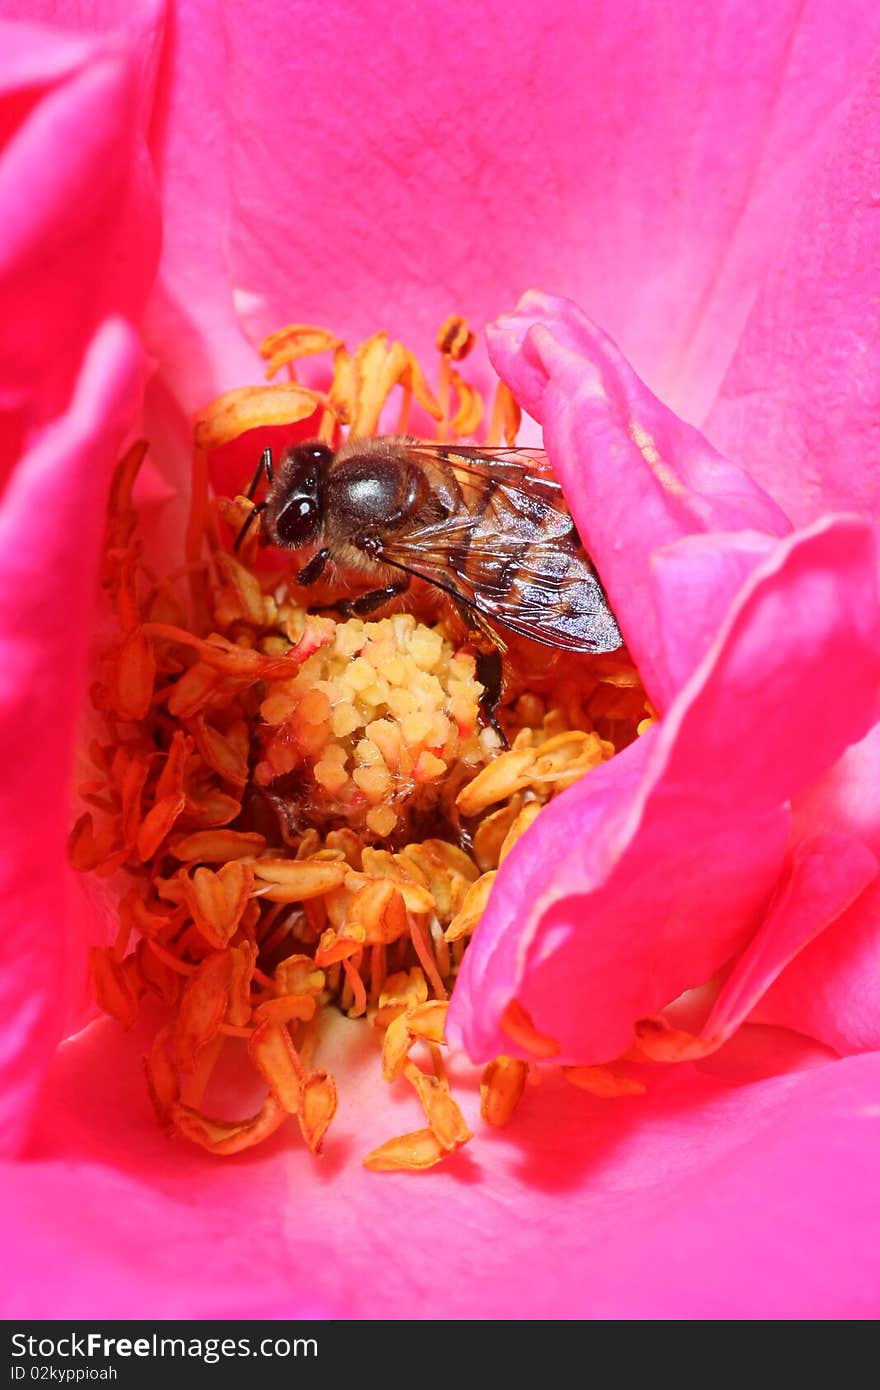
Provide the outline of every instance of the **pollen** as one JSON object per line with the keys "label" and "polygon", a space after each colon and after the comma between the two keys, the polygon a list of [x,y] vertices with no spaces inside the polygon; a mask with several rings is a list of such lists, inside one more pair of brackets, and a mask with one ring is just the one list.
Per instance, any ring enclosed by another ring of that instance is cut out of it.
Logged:
{"label": "pollen", "polygon": [[[163,1129],[219,1156],[238,1154],[290,1125],[314,1156],[331,1143],[337,1106],[346,1104],[346,1080],[321,1065],[323,1031],[334,1015],[344,1015],[374,1043],[377,1078],[409,1095],[412,1129],[380,1144],[363,1158],[370,1172],[428,1169],[512,1118],[529,1082],[559,1051],[515,999],[504,1012],[503,1030],[524,1057],[500,1056],[457,1095],[445,1063],[447,1010],[459,967],[508,855],[550,800],[645,732],[655,718],[626,653],[578,659],[511,638],[507,684],[494,727],[485,721],[473,634],[438,590],[417,584],[404,600],[364,619],[339,611],[358,577],[337,574],[306,590],[287,554],[268,551],[255,525],[235,552],[234,540],[255,507],[250,497],[212,495],[209,485],[211,451],[234,446],[250,459],[249,431],[279,429],[338,445],[345,435],[419,430],[427,439],[475,441],[486,412],[483,394],[460,374],[476,338],[463,318],[450,316],[437,335],[436,387],[413,353],[381,331],[352,349],[327,329],[292,323],[263,344],[266,380],[244,385],[206,406],[195,422],[191,512],[176,569],[160,575],[148,564],[133,494],[148,445],[136,444],[119,463],[112,487],[101,576],[112,636],[91,692],[101,731],[91,743],[68,853],[75,869],[121,883],[116,939],[91,951],[91,979],[97,1003],[125,1029],[153,1028],[143,1072]],[[497,386],[484,443],[515,442],[520,409],[506,386]],[[253,1083],[255,1106],[247,1113],[223,1113],[220,1054]],[[572,1086],[606,1095],[633,1089],[606,1068],[565,1068]],[[322,377],[310,365],[323,354],[329,363]],[[465,1113],[474,1092],[480,1095],[479,1115]]]}
{"label": "pollen", "polygon": [[[303,819],[320,830],[346,825],[358,833],[385,839],[442,810],[445,779],[454,768],[459,778],[485,767],[493,749],[479,728],[479,702],[483,687],[476,681],[474,656],[458,650],[443,630],[420,623],[413,614],[400,613],[371,623],[354,618],[337,624],[328,638],[288,681],[277,681],[261,704],[260,755],[256,780],[269,789],[279,777],[296,774],[298,788],[289,797]],[[282,601],[277,614],[282,625],[296,627],[299,618]]]}

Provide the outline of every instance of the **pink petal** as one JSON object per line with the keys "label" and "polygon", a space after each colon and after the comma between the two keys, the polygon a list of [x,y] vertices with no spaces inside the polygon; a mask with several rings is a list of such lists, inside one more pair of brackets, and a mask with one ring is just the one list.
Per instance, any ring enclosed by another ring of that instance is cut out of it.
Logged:
{"label": "pink petal", "polygon": [[[711,650],[658,727],[551,803],[505,862],[462,968],[450,1010],[449,1033],[477,1060],[512,1049],[498,1022],[510,999],[519,998],[540,1030],[560,1041],[562,1057],[586,1063],[606,1061],[627,1049],[634,1020],[661,1008],[687,989],[702,984],[749,939],[779,872],[790,818],[784,804],[813,781],[877,718],[879,616],[874,535],[866,523],[838,518],[785,540],[745,585]],[[828,720],[837,693],[840,652],[847,653],[848,701]]]}
{"label": "pink petal", "polygon": [[166,0],[4,0],[4,21],[16,21],[5,24],[3,87],[11,75],[17,87],[33,87],[32,97],[46,84],[99,56],[117,56],[123,52],[136,80],[141,121],[147,126],[163,47]]}
{"label": "pink petal", "polygon": [[[189,0],[173,7],[167,26],[151,141],[163,206],[163,252],[157,285],[145,319],[145,336],[158,361],[158,378],[153,390],[163,394],[163,414],[171,400],[184,412],[181,425],[188,438],[180,460],[183,477],[189,460],[190,413],[224,390],[262,379],[262,364],[242,333],[234,311],[238,280],[230,269],[228,237],[233,206],[229,191],[232,129],[250,146],[258,130],[279,129],[279,96],[290,80],[284,65],[297,51],[308,52],[311,45],[303,43],[302,18],[288,4],[265,9],[250,3],[221,8],[212,0]],[[249,82],[264,93],[259,125],[250,130],[242,125],[227,70],[230,44],[240,41],[232,31],[241,22],[246,29],[267,24],[271,18],[275,34],[267,50],[250,70]],[[300,315],[299,291],[291,287],[283,316],[273,327]],[[272,96],[267,106],[267,84],[255,74],[269,73]],[[293,189],[284,189],[284,202],[293,203]],[[285,27],[292,23],[296,39]],[[290,286],[299,285],[300,273]]]}
{"label": "pink petal", "polygon": [[[189,410],[214,392],[247,379],[257,369],[236,328],[233,296],[257,335],[293,317],[318,319],[353,337],[373,332],[380,318],[424,352],[440,322],[453,308],[489,321],[529,283],[551,282],[590,308],[672,404],[699,419],[727,364],[754,298],[756,280],[774,250],[880,28],[871,6],[845,12],[828,0],[805,9],[794,0],[705,7],[689,3],[634,19],[625,8],[602,4],[583,11],[556,0],[538,16],[528,4],[501,7],[487,0],[462,24],[439,25],[418,9],[398,14],[389,44],[386,11],[377,1],[320,12],[304,2],[271,10],[244,3],[220,13],[212,2],[189,0],[168,24],[153,139],[167,215],[161,287],[148,317],[167,381]],[[150,64],[156,55],[156,4],[115,0],[10,0],[6,8],[85,30],[127,29]],[[272,120],[258,73],[272,72]],[[638,81],[620,81],[621,71],[638,72]]]}
{"label": "pink petal", "polygon": [[815,1041],[795,1032],[771,1025],[748,1022],[739,1027],[721,1047],[696,1061],[697,1069],[702,1073],[740,1084],[825,1065],[837,1059],[834,1051]]}
{"label": "pink petal", "polygon": [[729,1037],[764,996],[771,983],[812,938],[818,936],[853,903],[877,875],[878,860],[862,841],[849,836],[831,832],[801,840],[796,846],[789,872],[781,879],[764,920],[728,978],[702,1031],[708,1041]]}
{"label": "pink petal", "polygon": [[139,74],[118,46],[78,43],[50,31],[3,25],[17,58],[0,97],[0,122],[9,127],[0,165],[0,267],[4,305],[0,331],[0,386],[3,408],[3,468],[16,457],[28,430],[39,427],[66,408],[86,348],[102,320],[116,312],[135,319],[141,314],[155,269],[159,230],[151,177],[139,122],[143,115]]}
{"label": "pink petal", "polygon": [[[753,532],[781,535],[790,528],[780,510],[740,469],[721,458],[693,428],[677,418],[640,381],[613,343],[571,302],[533,292],[525,295],[517,309],[488,331],[492,362],[527,410],[544,426],[545,442],[586,545],[595,562],[650,696],[661,711],[703,656],[730,601],[751,569],[768,552],[769,540]],[[715,534],[727,532],[750,532],[736,541]]]}
{"label": "pink petal", "polygon": [[0,440],[6,477],[0,513],[0,740],[5,771],[0,794],[5,804],[2,867],[5,970],[2,981],[3,1040],[0,1049],[3,1144],[12,1148],[21,1141],[39,1078],[64,1027],[67,1008],[83,988],[82,933],[94,925],[66,863],[74,748],[87,672],[87,649],[109,471],[139,402],[144,365],[131,330],[117,315],[139,315],[154,271],[158,235],[157,212],[139,122],[144,115],[139,75],[118,45],[74,40],[51,31],[3,24],[3,40],[12,56],[0,93],[0,117],[8,137],[0,159],[0,257],[4,310],[0,327]]}
{"label": "pink petal", "polygon": [[880,1035],[880,885],[874,884],[834,923],[794,959],[760,1001],[753,1015],[757,1020],[797,1029],[843,1054],[875,1047]]}
{"label": "pink petal", "polygon": [[[792,961],[760,1002],[756,1017],[804,1032],[842,1053],[880,1046],[880,885],[875,883],[835,922]],[[880,724],[850,750],[795,802],[795,834],[810,835],[823,826],[832,825],[866,842],[876,854],[880,853]]]}
{"label": "pink petal", "polygon": [[[387,8],[377,0],[351,6],[228,7],[221,35],[200,15],[201,39],[181,29],[179,91],[172,118],[189,137],[188,188],[205,178],[203,150],[224,137],[217,116],[230,112],[229,201],[217,196],[209,176],[206,208],[185,233],[192,257],[213,264],[223,209],[231,213],[230,278],[246,322],[256,337],[291,319],[318,320],[353,339],[385,326],[424,352],[448,312],[464,312],[478,324],[492,319],[530,283],[550,283],[590,308],[672,406],[696,418],[713,395],[753,301],[756,279],[793,215],[796,196],[880,27],[869,5],[845,11],[826,0],[806,10],[794,1],[703,6],[690,2],[639,12],[606,2],[583,7],[556,0],[545,6],[484,0],[460,19],[440,24],[431,8],[412,7],[398,13],[389,38]],[[213,121],[205,122],[204,94],[211,86],[217,106]],[[193,113],[187,116],[184,75],[196,85]],[[253,75],[272,71],[270,117],[264,84]]]}
{"label": "pink petal", "polygon": [[[0,72],[0,88],[5,102],[13,92],[19,93],[19,110],[7,107],[3,128],[6,139],[37,99],[58,82],[64,81],[87,61],[91,47],[88,42],[58,32],[49,36],[31,23],[12,23],[7,5],[6,14],[0,21],[3,47],[3,66]],[[30,21],[38,19],[32,6],[28,6]]]}
{"label": "pink petal", "polygon": [[880,143],[877,106],[880,95],[880,61],[876,60],[847,103],[841,125],[799,207],[796,226],[782,242],[707,424],[712,438],[744,464],[800,524],[830,509],[851,509],[880,515],[880,324],[880,188],[877,177]]}
{"label": "pink petal", "polygon": [[[880,885],[874,883],[833,923],[792,960],[759,1003],[754,1016],[810,1035],[842,1054],[880,1046]],[[794,836],[808,837],[830,826],[860,839],[880,856],[880,725],[875,726],[866,737],[852,747],[794,802]],[[845,682],[832,709],[847,695]]]}
{"label": "pink petal", "polygon": [[[605,1103],[575,1091],[557,1075],[528,1090],[511,1128],[490,1134],[477,1120],[478,1142],[427,1175],[370,1175],[358,1163],[366,1148],[420,1121],[409,1088],[382,1088],[365,1026],[337,1020],[321,1058],[346,1070],[344,1103],[318,1165],[286,1131],[266,1149],[220,1161],[161,1136],[131,1075],[137,1061],[111,1023],[96,1025],[60,1054],[46,1097],[46,1118],[31,1161],[4,1167],[0,1189],[4,1230],[18,1276],[6,1294],[5,1317],[336,1316],[360,1318],[861,1317],[876,1311],[880,1209],[875,1176],[880,1056],[856,1058],[745,1086],[731,1085],[686,1067],[663,1072],[646,1096]],[[471,1116],[478,1102],[474,1089],[462,1099]]]}
{"label": "pink petal", "polygon": [[0,1134],[6,1150],[20,1143],[41,1076],[63,1032],[68,1004],[83,989],[84,941],[94,927],[79,885],[67,863],[66,845],[70,824],[71,776],[83,694],[88,675],[87,652],[108,478],[125,430],[138,405],[143,369],[141,355],[129,327],[115,319],[102,327],[88,353],[67,413],[46,427],[18,464],[4,495],[0,521],[0,762],[5,770],[0,786],[4,835],[0,857],[4,925],[0,1007],[4,1033],[0,1045]]}

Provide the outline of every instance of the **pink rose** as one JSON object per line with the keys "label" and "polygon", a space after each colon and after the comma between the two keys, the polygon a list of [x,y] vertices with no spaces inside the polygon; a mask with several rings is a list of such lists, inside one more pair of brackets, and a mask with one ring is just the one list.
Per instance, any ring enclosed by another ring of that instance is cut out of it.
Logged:
{"label": "pink rose", "polygon": [[[2,1309],[9,1316],[695,1317],[868,1316],[877,1310],[878,879],[878,591],[873,529],[878,454],[876,108],[879,17],[868,4],[649,8],[484,5],[443,21],[427,6],[388,20],[387,4],[288,7],[6,3],[0,36],[0,284],[0,400],[5,473],[0,508],[0,735],[4,751],[2,1050],[3,1215],[13,1271]],[[113,936],[113,907],[75,881],[64,854],[94,631],[93,601],[109,472],[142,407],[155,463],[140,500],[158,543],[172,525],[189,455],[189,413],[213,393],[255,379],[254,339],[291,318],[323,322],[353,340],[385,325],[422,350],[449,311],[492,322],[532,283],[569,296],[529,295],[489,333],[493,362],[539,421],[661,721],[642,740],[554,801],[506,863],[452,1004],[456,1032],[476,1060],[515,1049],[500,1021],[515,997],[571,1063],[608,1063],[631,1047],[634,1024],[713,979],[672,1033],[642,1028],[641,1049],[696,1059],[639,1069],[647,1092],[609,1102],[575,1091],[556,1071],[528,1095],[513,1125],[423,1176],[366,1174],[359,1156],[409,1123],[397,1092],[381,1087],[357,1026],[340,1019],[331,1047],[347,1098],[322,1165],[280,1137],[238,1159],[218,1160],[163,1137],[135,1080],[142,1043],[105,1019],[86,1028],[85,945]],[[655,396],[571,300],[612,334]],[[671,411],[702,425],[726,459]]]}

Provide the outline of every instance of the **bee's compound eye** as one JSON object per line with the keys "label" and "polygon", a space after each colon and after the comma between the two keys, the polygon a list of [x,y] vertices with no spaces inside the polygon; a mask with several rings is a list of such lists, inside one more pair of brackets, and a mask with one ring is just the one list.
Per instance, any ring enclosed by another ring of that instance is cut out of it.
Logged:
{"label": "bee's compound eye", "polygon": [[300,496],[292,498],[275,519],[274,529],[278,543],[291,548],[296,548],[308,542],[313,536],[317,528],[319,508],[316,499],[308,496]]}

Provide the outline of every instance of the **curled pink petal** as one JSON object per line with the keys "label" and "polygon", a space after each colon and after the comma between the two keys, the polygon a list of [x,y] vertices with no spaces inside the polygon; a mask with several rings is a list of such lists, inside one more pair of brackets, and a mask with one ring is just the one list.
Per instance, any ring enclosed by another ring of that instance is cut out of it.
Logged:
{"label": "curled pink petal", "polygon": [[[4,16],[0,21],[0,36],[2,40],[3,64],[0,70],[0,90],[5,98],[16,92],[21,96],[28,94],[20,114],[25,117],[36,99],[80,69],[88,60],[92,47],[88,40],[57,31],[49,33],[36,27],[34,23],[15,22]],[[33,6],[29,6],[31,21],[38,19]],[[13,122],[13,128],[20,118],[16,117]]]}
{"label": "curled pink petal", "polygon": [[[839,919],[796,956],[758,1004],[756,1018],[800,1030],[842,1053],[880,1047],[880,885],[873,883]],[[806,837],[830,824],[861,839],[880,855],[880,725],[876,725],[864,739],[852,747],[819,779],[797,799],[794,806],[795,832]]]}
{"label": "curled pink petal", "polygon": [[[833,923],[793,959],[757,1006],[754,1017],[808,1034],[841,1053],[880,1047],[880,886],[875,882]],[[795,837],[810,837],[831,826],[861,840],[880,856],[880,723],[795,800],[793,809]],[[846,699],[845,681],[838,698]],[[833,706],[828,717],[835,717]]]}
{"label": "curled pink petal", "polygon": [[[511,1048],[499,1024],[506,1005],[515,997],[529,1010],[538,1029],[560,1041],[562,1056],[586,1063],[608,1060],[626,1049],[634,1019],[655,1012],[688,988],[702,984],[749,939],[779,872],[789,823],[786,803],[828,767],[878,717],[877,682],[880,675],[880,616],[874,535],[867,524],[841,517],[785,540],[747,582],[712,648],[659,727],[551,803],[506,860],[461,970],[450,1012],[449,1030],[477,1060]],[[837,684],[836,657],[845,650],[851,678],[848,701],[832,722],[825,717]]]}
{"label": "curled pink petal", "polygon": [[764,995],[773,981],[809,942],[843,914],[877,876],[878,860],[863,842],[847,835],[831,832],[802,840],[797,844],[789,871],[782,879],[760,927],[729,976],[702,1031],[709,1043],[729,1037]]}
{"label": "curled pink petal", "polygon": [[841,917],[797,955],[759,1001],[753,1015],[756,1020],[795,1029],[814,1038],[842,1054],[876,1048],[880,1040],[880,888],[875,881]]}
{"label": "curled pink petal", "polygon": [[65,1026],[68,1008],[82,991],[84,968],[83,934],[95,928],[67,863],[73,756],[85,685],[97,563],[110,470],[139,404],[144,363],[131,328],[120,316],[139,316],[155,269],[159,222],[140,124],[144,114],[139,71],[119,45],[3,24],[13,60],[0,85],[0,114],[8,137],[0,156],[0,408],[1,469],[5,472],[0,519],[0,734],[5,835],[0,865],[4,910],[2,997],[2,1143],[12,1149],[21,1141],[43,1070]]}
{"label": "curled pink petal", "polygon": [[[0,379],[4,411],[2,471],[14,460],[28,431],[65,410],[87,345],[102,321],[115,312],[136,320],[141,314],[154,275],[159,243],[158,211],[140,123],[143,114],[140,78],[134,65],[118,47],[57,37],[50,31],[7,26],[19,59],[0,98],[0,115],[11,127],[0,160],[0,282],[4,310],[0,322]],[[10,84],[17,72],[26,92]]]}
{"label": "curled pink petal", "polygon": [[85,966],[84,940],[94,927],[81,890],[67,862],[66,843],[70,826],[71,772],[87,671],[87,648],[107,485],[123,435],[139,403],[144,362],[130,329],[118,320],[103,325],[90,349],[67,413],[47,427],[18,463],[0,509],[0,760],[5,771],[0,786],[4,832],[0,860],[4,920],[0,1007],[3,1034],[0,1052],[0,1135],[7,1150],[20,1144],[42,1074],[63,1032],[68,1004],[82,991]]}
{"label": "curled pink petal", "polygon": [[[737,467],[723,459],[696,430],[679,419],[644,386],[614,344],[571,302],[532,292],[524,297],[516,310],[487,331],[493,364],[528,411],[543,424],[545,443],[587,547],[594,560],[651,698],[662,711],[700,659],[743,578],[762,553],[759,540],[728,555],[718,532],[757,532],[778,537],[791,528],[777,506]],[[694,534],[704,536],[704,544],[685,551],[686,567],[700,584],[708,567],[712,581],[704,593],[701,622],[694,627],[692,602],[683,611],[665,602],[667,585],[653,583],[650,557],[660,546],[671,552],[665,568],[676,567],[680,553],[669,548]],[[658,632],[670,655],[658,650]]]}

